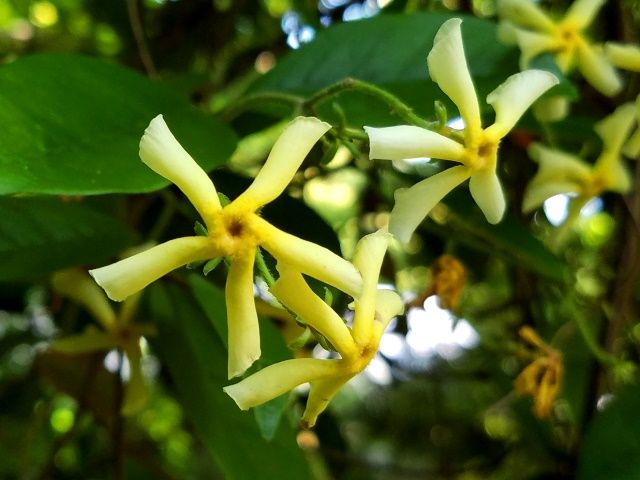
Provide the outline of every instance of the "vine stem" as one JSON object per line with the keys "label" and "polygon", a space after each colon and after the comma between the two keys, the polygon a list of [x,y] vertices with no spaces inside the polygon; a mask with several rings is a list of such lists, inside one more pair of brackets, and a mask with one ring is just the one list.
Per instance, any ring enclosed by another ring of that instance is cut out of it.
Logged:
{"label": "vine stem", "polygon": [[429,122],[414,113],[413,109],[393,94],[373,84],[353,78],[347,78],[320,90],[306,98],[298,95],[276,92],[255,93],[241,99],[227,110],[224,115],[226,120],[231,120],[246,110],[256,105],[268,103],[278,103],[291,106],[296,113],[313,113],[316,107],[345,91],[356,91],[373,97],[388,105],[393,113],[409,124],[428,129],[434,129],[438,127],[438,122]]}
{"label": "vine stem", "polygon": [[156,67],[147,44],[140,14],[140,10],[138,0],[126,0],[127,7],[130,25],[138,51],[141,60],[147,74],[152,78],[158,78],[158,73]]}

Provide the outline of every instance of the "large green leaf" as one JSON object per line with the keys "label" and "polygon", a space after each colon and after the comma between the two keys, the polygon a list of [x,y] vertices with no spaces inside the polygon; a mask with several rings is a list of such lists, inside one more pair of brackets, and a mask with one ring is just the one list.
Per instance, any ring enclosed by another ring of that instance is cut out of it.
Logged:
{"label": "large green leaf", "polygon": [[101,262],[119,253],[133,242],[133,234],[123,225],[111,217],[86,205],[85,202],[67,201],[52,197],[36,198],[6,198],[0,198],[0,281],[23,279],[39,276],[64,267]]}
{"label": "large green leaf", "polygon": [[[309,467],[295,440],[295,433],[286,422],[282,422],[272,441],[266,441],[261,434],[251,412],[242,412],[221,389],[228,384],[226,350],[216,331],[193,297],[186,290],[165,283],[156,283],[149,289],[150,313],[158,326],[159,334],[152,339],[153,345],[167,367],[175,384],[185,412],[195,426],[213,456],[219,464],[228,480],[243,479],[261,480],[282,479],[302,480],[310,478]],[[216,302],[218,315],[224,315],[225,308],[222,295],[220,291],[207,302],[210,306]]]}
{"label": "large green leaf", "polygon": [[178,139],[202,166],[208,170],[225,162],[235,146],[235,135],[227,126],[192,107],[187,100],[161,85],[125,68],[81,56],[42,54],[23,58],[0,68],[0,119],[4,132],[0,150],[0,195],[20,192],[66,194],[98,194],[116,192],[149,192],[165,186],[168,182],[150,170],[138,159],[138,142],[150,120],[158,114],[164,114],[166,121]]}
{"label": "large green leaf", "polygon": [[640,479],[640,416],[638,412],[640,408],[640,387],[636,385],[620,392],[594,419],[587,431],[578,461],[578,474],[576,478],[583,480],[635,480]]}
{"label": "large green leaf", "polygon": [[[309,93],[348,77],[353,77],[380,85],[396,93],[421,113],[430,113],[435,99],[448,100],[435,83],[429,79],[426,62],[427,55],[432,46],[434,37],[442,23],[453,16],[465,18],[462,27],[466,56],[481,99],[506,79],[508,75],[518,71],[518,53],[514,48],[502,45],[497,41],[495,23],[467,16],[442,13],[425,12],[409,15],[391,14],[360,21],[337,25],[319,33],[314,41],[287,56],[272,70],[253,85],[252,91],[283,91]],[[360,95],[346,94],[341,96],[341,103],[354,121],[353,114],[357,115],[359,120],[372,124],[392,121],[384,104],[371,104],[371,98]]]}
{"label": "large green leaf", "polygon": [[[224,305],[224,294],[214,285],[199,275],[190,275],[189,280],[193,293],[199,304],[216,330],[223,344],[228,347],[227,341],[228,329],[225,309],[220,307]],[[282,336],[270,322],[266,321],[260,324],[262,357],[255,363],[255,368],[259,369],[277,362],[291,358],[292,356],[286,345]],[[270,440],[274,437],[287,404],[287,395],[283,395],[253,409],[260,430],[265,439]]]}

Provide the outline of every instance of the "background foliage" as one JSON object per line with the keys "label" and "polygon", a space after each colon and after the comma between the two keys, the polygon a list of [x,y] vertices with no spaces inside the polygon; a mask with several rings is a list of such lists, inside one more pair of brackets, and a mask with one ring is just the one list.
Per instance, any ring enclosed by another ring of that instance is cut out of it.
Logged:
{"label": "background foliage", "polygon": [[[522,192],[535,170],[523,147],[542,135],[571,152],[596,152],[600,147],[590,128],[615,105],[578,79],[563,79],[558,89],[576,98],[571,116],[547,131],[528,115],[501,147],[501,177],[507,189],[509,213],[501,225],[488,225],[463,188],[448,197],[405,249],[393,247],[382,271],[385,280],[396,285],[412,308],[394,323],[370,369],[344,389],[312,432],[298,428],[304,390],[244,413],[221,390],[226,383],[226,330],[222,266],[205,278],[197,270],[176,272],[147,290],[138,319],[156,324],[157,334],[144,341],[144,371],[151,380],[150,404],[136,416],[124,418],[118,413],[126,367],[117,351],[69,357],[46,350],[53,337],[79,331],[91,321],[83,310],[50,290],[49,275],[60,268],[102,266],[132,245],[190,234],[197,216],[181,193],[138,161],[138,141],[149,120],[161,112],[181,143],[212,176],[221,191],[233,198],[261,164],[292,110],[321,117],[346,130],[401,123],[389,106],[350,88],[322,103],[308,101],[317,92],[350,76],[389,89],[425,118],[435,119],[434,100],[443,101],[453,119],[456,109],[428,77],[425,59],[439,25],[450,16],[463,16],[465,48],[480,100],[518,68],[518,50],[496,42],[495,3],[491,0],[396,0],[392,1],[220,0],[0,0],[0,227],[0,478],[81,478],[376,479],[449,478],[453,479],[640,478],[639,397],[636,368],[639,350],[638,301],[640,196],[604,195],[582,216],[565,248],[553,254],[547,245],[555,230],[552,208],[524,217],[520,212]],[[314,149],[286,195],[264,210],[264,217],[285,230],[351,256],[356,239],[381,225],[392,204],[395,189],[442,170],[441,163],[401,164],[368,161],[366,144],[338,134]],[[551,418],[538,420],[531,411],[531,399],[515,395],[512,381],[532,359],[516,332],[523,324],[532,326],[563,355],[565,381]],[[640,6],[633,0],[608,1],[594,30],[598,37],[627,42],[639,40]],[[467,281],[459,304],[447,311],[428,298],[437,281],[432,262],[446,253],[463,263]],[[257,368],[294,355],[267,314],[261,321],[264,354]],[[634,99],[640,85],[638,74],[629,74],[621,99]],[[541,67],[557,71],[550,58],[541,58]],[[266,92],[274,93],[268,102],[251,101]],[[343,308],[348,299],[337,297],[334,306]],[[562,10],[567,2],[544,2]]]}

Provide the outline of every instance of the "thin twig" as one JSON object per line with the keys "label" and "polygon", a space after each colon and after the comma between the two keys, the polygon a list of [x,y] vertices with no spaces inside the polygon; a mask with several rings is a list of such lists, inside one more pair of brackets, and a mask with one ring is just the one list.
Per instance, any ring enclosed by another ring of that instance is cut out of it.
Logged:
{"label": "thin twig", "polygon": [[138,0],[126,0],[129,20],[131,28],[137,48],[139,56],[146,71],[150,78],[158,78],[158,73],[148,47],[141,19]]}

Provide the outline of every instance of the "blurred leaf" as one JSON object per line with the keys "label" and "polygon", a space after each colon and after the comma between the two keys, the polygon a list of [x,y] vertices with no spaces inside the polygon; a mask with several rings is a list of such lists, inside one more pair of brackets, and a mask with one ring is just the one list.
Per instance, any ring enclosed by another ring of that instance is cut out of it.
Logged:
{"label": "blurred leaf", "polygon": [[[228,384],[226,350],[214,328],[207,320],[194,298],[181,288],[163,283],[156,283],[150,289],[149,295],[151,315],[157,323],[159,334],[152,339],[154,348],[168,368],[186,413],[229,480],[239,479],[270,480],[275,478],[296,480],[310,478],[310,472],[306,461],[295,440],[295,433],[286,422],[282,422],[273,440],[268,443],[262,436],[250,412],[241,412],[231,398],[222,391],[222,387]],[[212,306],[217,304],[218,317],[224,317],[225,308],[222,293],[218,292],[206,302]]]}
{"label": "blurred leaf", "polygon": [[0,145],[0,195],[20,192],[66,194],[98,194],[116,192],[147,192],[163,188],[168,182],[145,166],[138,158],[138,143],[150,120],[158,114],[164,114],[168,124],[185,149],[207,170],[225,162],[235,148],[235,135],[227,126],[195,109],[184,99],[167,88],[125,68],[81,56],[42,54],[23,58],[0,68],[0,121],[4,129],[3,141]]}
{"label": "blurred leaf", "polygon": [[636,385],[622,390],[602,411],[598,413],[587,430],[578,460],[578,474],[576,478],[580,480],[631,480],[640,478],[640,414],[640,386]]}
{"label": "blurred leaf", "polygon": [[[511,74],[518,71],[518,54],[515,48],[503,45],[496,40],[496,23],[454,13],[423,12],[411,15],[389,14],[361,21],[339,24],[319,33],[313,42],[290,54],[253,85],[252,91],[282,91],[310,93],[350,76],[380,85],[394,92],[423,114],[431,112],[434,99],[440,99],[450,106],[451,102],[433,81],[429,79],[426,62],[435,34],[444,21],[455,16],[464,18],[462,29],[467,60],[480,100],[497,87]],[[394,120],[383,103],[372,107],[371,98],[360,94],[341,94],[341,103],[353,123],[388,124]],[[489,107],[481,101],[481,108]]]}
{"label": "blurred leaf", "polygon": [[448,195],[443,201],[453,212],[457,218],[455,239],[463,244],[476,245],[478,241],[494,254],[500,255],[528,270],[552,279],[561,280],[565,272],[565,266],[542,242],[532,235],[528,229],[513,216],[507,213],[502,221],[495,225],[488,224],[478,208],[469,208],[471,200],[468,193],[458,190]]}
{"label": "blurred leaf", "polygon": [[[221,308],[224,303],[224,293],[202,277],[197,275],[190,275],[189,281],[195,297],[208,318],[212,323],[225,347],[227,347],[227,324],[225,307]],[[278,330],[268,321],[261,321],[260,326],[262,355],[250,372],[255,371],[277,362],[291,358],[291,354]],[[287,403],[288,395],[282,395],[266,403],[253,409],[257,423],[264,438],[270,440],[274,437]]]}
{"label": "blurred leaf", "polygon": [[0,199],[0,281],[31,278],[70,266],[85,264],[95,264],[119,253],[133,242],[134,236],[125,226],[109,216],[91,208],[81,202],[64,201],[58,198],[48,197],[26,198],[5,198]]}

